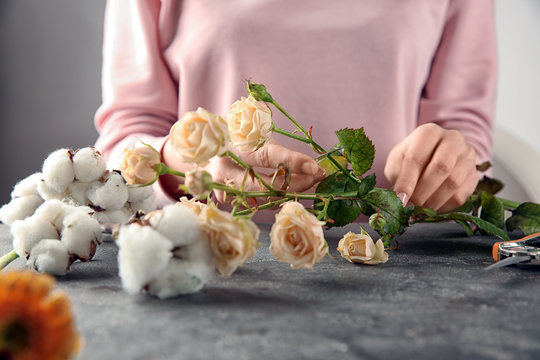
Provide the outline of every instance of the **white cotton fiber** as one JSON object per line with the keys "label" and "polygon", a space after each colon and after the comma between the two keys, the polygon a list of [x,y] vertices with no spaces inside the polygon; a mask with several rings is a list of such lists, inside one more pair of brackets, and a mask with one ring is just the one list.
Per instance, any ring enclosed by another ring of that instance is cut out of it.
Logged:
{"label": "white cotton fiber", "polygon": [[144,200],[150,197],[154,194],[153,187],[154,186],[142,186],[128,185],[128,194],[129,192],[128,201],[131,202],[139,202]]}
{"label": "white cotton fiber", "polygon": [[106,163],[102,156],[93,148],[87,147],[77,150],[73,157],[73,165],[75,178],[80,181],[85,182],[91,182],[100,179],[104,174],[106,170]]}
{"label": "white cotton fiber", "polygon": [[77,205],[88,205],[89,203],[87,193],[92,183],[86,182],[82,182],[76,180],[70,184],[67,189],[67,194],[68,198],[72,199]]}
{"label": "white cotton fiber", "polygon": [[214,268],[210,263],[196,262],[190,262],[172,259],[164,270],[158,274],[156,278],[149,283],[147,288],[149,293],[163,299],[173,297],[182,294],[187,294],[199,291],[212,276],[214,272]]}
{"label": "white cotton fiber", "polygon": [[43,239],[59,239],[59,235],[55,227],[48,221],[36,216],[32,216],[22,220],[16,220],[11,226],[10,230],[13,237],[13,246],[18,255],[23,258],[26,258],[34,246]]}
{"label": "white cotton fiber", "polygon": [[118,172],[111,172],[104,176],[105,182],[99,181],[94,181],[91,186],[87,194],[89,199],[92,204],[107,210],[119,210],[124,206],[128,198],[128,190],[123,178]]}
{"label": "white cotton fiber", "polygon": [[174,248],[173,255],[175,258],[180,259],[191,262],[196,262],[198,261],[208,263],[212,263],[212,258],[210,246],[208,241],[204,238],[201,238],[196,241],[188,245]]}
{"label": "white cotton fiber", "polygon": [[119,273],[122,280],[123,288],[130,293],[137,293],[166,267],[172,255],[170,251],[173,245],[164,237],[154,230],[149,226],[142,226],[136,223],[120,227],[117,243],[119,247],[118,257],[119,269]]}
{"label": "white cotton fiber", "polygon": [[71,209],[71,207],[63,202],[59,200],[47,200],[35,211],[34,216],[39,217],[53,224],[60,233],[63,227],[63,219],[67,211]]}
{"label": "white cotton fiber", "polygon": [[132,213],[134,213],[139,210],[146,212],[144,213],[148,213],[156,209],[155,202],[155,196],[152,194],[151,196],[141,201],[138,201],[128,202],[129,207]]}
{"label": "white cotton fiber", "polygon": [[172,241],[174,246],[181,246],[190,244],[198,240],[203,236],[199,218],[186,206],[176,203],[164,207],[161,216],[151,217],[150,220],[150,224],[158,231]]}
{"label": "white cotton fiber", "polygon": [[74,179],[74,172],[72,158],[72,152],[68,149],[59,149],[50,154],[45,160],[42,168],[43,178],[48,186],[55,191],[60,193],[65,191],[68,186]]}
{"label": "white cotton fiber", "polygon": [[97,245],[101,243],[101,227],[98,221],[93,218],[86,212],[79,210],[67,213],[63,220],[63,229],[61,233],[61,241],[64,244],[70,255],[75,255],[82,260],[90,260],[93,256]]}
{"label": "white cotton fiber", "polygon": [[19,181],[14,187],[11,193],[11,197],[12,199],[29,195],[39,195],[37,188],[38,184],[41,180],[43,176],[41,172],[37,172]]}
{"label": "white cotton fiber", "polygon": [[61,192],[58,192],[53,189],[49,186],[47,184],[44,180],[42,180],[38,182],[37,186],[37,190],[40,196],[45,200],[59,200],[65,197],[66,196],[66,192],[65,191]]}
{"label": "white cotton fiber", "polygon": [[54,239],[44,239],[32,248],[27,264],[34,267],[38,272],[44,272],[55,275],[65,275],[70,265],[69,253],[61,241]]}
{"label": "white cotton fiber", "polygon": [[43,199],[38,195],[25,195],[27,196],[18,197],[13,199],[7,204],[6,204],[0,208],[0,219],[4,224],[11,225],[15,221],[24,219],[32,215],[39,206],[43,203]]}

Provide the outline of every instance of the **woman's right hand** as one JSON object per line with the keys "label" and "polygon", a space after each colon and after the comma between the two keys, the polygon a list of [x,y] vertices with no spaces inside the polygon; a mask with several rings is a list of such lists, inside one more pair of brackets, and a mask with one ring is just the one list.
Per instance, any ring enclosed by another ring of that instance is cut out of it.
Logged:
{"label": "woman's right hand", "polygon": [[[323,179],[327,174],[319,167],[314,159],[302,153],[294,151],[282,146],[275,142],[270,141],[257,150],[250,152],[234,152],[238,157],[248,165],[256,169],[266,183],[270,183],[276,168],[282,163],[288,167],[291,174],[291,180],[287,192],[302,192],[308,190]],[[240,187],[244,179],[245,169],[228,157],[213,157],[205,168],[212,176],[214,182],[224,183],[232,181],[236,187]],[[175,151],[168,140],[163,147],[163,160],[167,166],[184,172],[194,167],[193,165],[185,164]],[[174,195],[178,192],[178,185],[183,184],[183,179],[179,177],[168,176],[162,179],[162,184],[167,192]],[[248,176],[244,190],[249,191],[257,191],[264,190],[257,180]],[[222,203],[224,199],[223,192],[215,192],[217,200]],[[278,179],[278,187],[284,179]]]}

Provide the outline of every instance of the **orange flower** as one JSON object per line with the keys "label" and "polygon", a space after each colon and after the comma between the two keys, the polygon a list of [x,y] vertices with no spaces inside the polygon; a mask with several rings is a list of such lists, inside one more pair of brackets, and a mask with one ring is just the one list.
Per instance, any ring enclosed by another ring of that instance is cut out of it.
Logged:
{"label": "orange flower", "polygon": [[0,359],[29,360],[69,359],[79,350],[81,343],[79,336],[75,331],[69,301],[66,295],[59,290],[52,290],[56,280],[51,276],[27,271],[0,273]]}

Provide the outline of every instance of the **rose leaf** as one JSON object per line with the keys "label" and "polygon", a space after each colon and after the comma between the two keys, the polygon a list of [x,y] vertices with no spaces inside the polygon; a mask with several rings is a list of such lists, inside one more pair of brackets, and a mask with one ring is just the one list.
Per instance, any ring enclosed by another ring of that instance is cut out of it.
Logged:
{"label": "rose leaf", "polygon": [[499,228],[504,230],[504,206],[501,200],[498,199],[494,196],[487,192],[482,192],[480,196],[481,196],[481,207],[480,218],[493,224]]}
{"label": "rose leaf", "polygon": [[343,146],[345,156],[351,164],[354,173],[359,177],[371,168],[375,154],[375,148],[369,138],[365,134],[363,128],[359,129],[349,129],[347,128],[336,131],[336,134],[340,142],[341,146]]}
{"label": "rose leaf", "polygon": [[376,175],[374,174],[370,174],[362,179],[360,184],[358,188],[358,196],[361,197],[373,190],[376,184]]}
{"label": "rose leaf", "polygon": [[[328,207],[327,214],[327,218],[333,219],[333,222],[327,222],[327,227],[336,227],[343,226],[352,222],[357,219],[360,214],[360,207],[357,199],[346,199],[342,200],[332,200]],[[316,193],[331,193],[336,195],[357,190],[357,184],[349,179],[350,178],[339,172],[337,172],[327,177],[318,184],[316,191]],[[318,210],[322,209],[324,205],[321,200],[314,200],[314,208]]]}
{"label": "rose leaf", "polygon": [[540,232],[540,204],[529,202],[525,202],[520,205],[514,210],[512,211],[513,215],[506,220],[506,225],[508,230],[512,231],[516,229],[520,229],[526,235],[532,234],[536,232]]}
{"label": "rose leaf", "polygon": [[370,216],[375,213],[379,212],[379,215],[383,217],[386,222],[379,233],[384,236],[385,234],[394,235],[403,232],[408,225],[408,220],[401,201],[397,196],[394,191],[382,189],[375,189],[360,198],[361,210],[363,214]]}

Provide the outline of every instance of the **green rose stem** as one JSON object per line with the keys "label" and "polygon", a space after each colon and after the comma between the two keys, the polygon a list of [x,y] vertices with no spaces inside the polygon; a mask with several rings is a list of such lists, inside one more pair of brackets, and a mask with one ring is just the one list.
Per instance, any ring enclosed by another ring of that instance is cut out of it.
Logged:
{"label": "green rose stem", "polygon": [[504,198],[497,197],[503,204],[504,208],[507,210],[513,210],[517,208],[520,204],[521,203],[513,201],[506,199],[502,199]]}
{"label": "green rose stem", "polygon": [[168,166],[163,163],[157,164],[154,168],[157,172],[159,175],[163,175],[167,174],[172,175],[183,177],[185,178],[185,173],[169,168]]}
{"label": "green rose stem", "polygon": [[[239,165],[245,169],[250,170],[251,172],[252,168],[239,158],[237,155],[230,151],[226,151],[225,153],[220,156],[228,156],[232,159]],[[273,187],[264,181],[257,172],[253,171],[251,173],[258,179],[261,184],[271,192],[275,191]]]}
{"label": "green rose stem", "polygon": [[19,257],[19,256],[14,249],[12,251],[6,254],[0,258],[0,270],[2,270],[3,269],[13,261]]}

